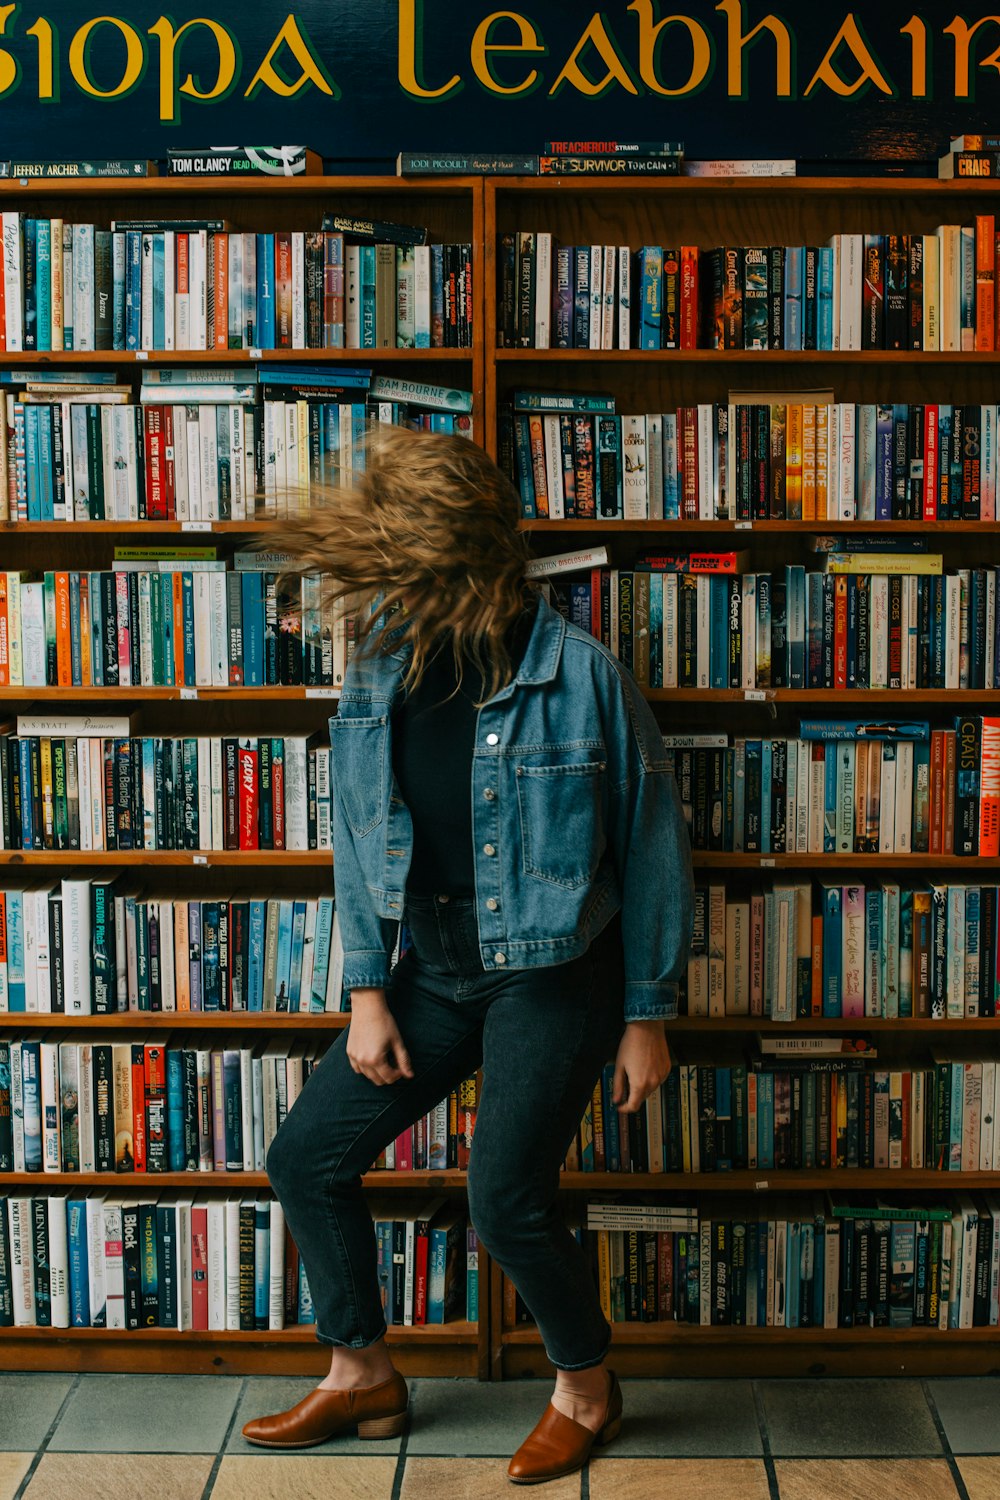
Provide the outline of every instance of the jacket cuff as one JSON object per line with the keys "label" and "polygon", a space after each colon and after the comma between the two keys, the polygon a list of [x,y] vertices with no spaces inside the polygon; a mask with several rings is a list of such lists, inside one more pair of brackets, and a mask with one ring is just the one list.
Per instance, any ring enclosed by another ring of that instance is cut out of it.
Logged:
{"label": "jacket cuff", "polygon": [[668,1020],[677,1019],[679,1011],[678,984],[676,980],[656,981],[626,981],[624,996],[624,1019],[626,1024],[632,1021],[661,1019]]}
{"label": "jacket cuff", "polygon": [[390,973],[387,955],[381,950],[355,950],[344,953],[343,988],[349,991],[354,988],[386,988],[389,982]]}

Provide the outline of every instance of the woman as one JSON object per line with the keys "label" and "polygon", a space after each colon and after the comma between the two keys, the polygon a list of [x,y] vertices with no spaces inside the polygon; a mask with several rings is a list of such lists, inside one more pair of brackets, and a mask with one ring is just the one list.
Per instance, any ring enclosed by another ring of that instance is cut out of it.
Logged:
{"label": "woman", "polygon": [[[271,1144],[266,1167],[305,1265],[316,1312],[316,1336],[333,1347],[330,1375],[292,1410],[246,1424],[247,1439],[276,1448],[305,1446],[356,1426],[360,1437],[395,1436],[406,1422],[407,1388],[386,1351],[373,1228],[359,1180],[386,1145],[481,1065],[483,1078],[467,1180],[470,1217],[483,1244],[520,1290],[557,1372],[551,1403],[507,1469],[515,1482],[539,1482],[576,1470],[621,1428],[622,1392],[604,1360],[612,1337],[586,1257],[558,1212],[559,1169],[605,1062],[615,1055],[614,1104],[634,1113],[670,1071],[664,1020],[677,1014],[676,981],[686,961],[692,910],[691,858],[682,812],[655,718],[630,675],[598,641],[566,621],[525,579],[528,552],[515,491],[483,451],[467,440],[385,427],[370,441],[366,471],[303,524],[293,545],[298,567],[334,575],[333,596],[365,606],[331,732],[334,870],[351,1020],[314,1072]],[[390,972],[390,959],[401,917],[413,942]]]}

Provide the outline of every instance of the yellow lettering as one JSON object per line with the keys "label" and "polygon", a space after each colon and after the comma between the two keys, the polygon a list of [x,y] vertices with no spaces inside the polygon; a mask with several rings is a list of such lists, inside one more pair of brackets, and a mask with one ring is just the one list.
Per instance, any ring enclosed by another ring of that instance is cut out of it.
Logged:
{"label": "yellow lettering", "polygon": [[[236,41],[228,30],[216,21],[198,18],[187,21],[175,32],[169,18],[162,17],[149,29],[150,34],[156,36],[160,44],[160,121],[174,123],[179,117],[178,92],[202,101],[223,97],[231,90],[238,71],[239,57]],[[217,46],[219,59],[216,81],[210,90],[203,91],[190,72],[183,84],[178,87],[180,64],[177,47],[186,32],[199,25],[210,29]]]}
{"label": "yellow lettering", "polygon": [[749,86],[743,57],[744,51],[763,30],[771,31],[776,43],[776,74],[775,97],[791,97],[791,40],[786,24],[770,13],[747,33],[743,34],[744,10],[742,0],[721,0],[714,8],[727,16],[727,33],[728,73],[727,92],[730,97],[745,98],[749,96]]}
{"label": "yellow lettering", "polygon": [[[521,53],[543,54],[548,50],[540,44],[532,23],[520,14],[510,11],[498,11],[484,19],[477,28],[472,39],[470,56],[473,70],[483,86],[492,92],[511,97],[526,92],[533,88],[539,77],[537,70],[532,68],[520,84],[510,86],[502,85],[494,75],[490,61],[490,53],[513,55]],[[518,28],[520,40],[517,44],[494,43],[491,39],[491,33],[496,23],[503,20],[513,21]]]}
{"label": "yellow lettering", "polygon": [[425,99],[438,99],[447,97],[464,87],[460,78],[456,73],[446,84],[437,89],[426,89],[417,77],[417,32],[422,32],[422,0],[399,0],[398,75],[400,84],[405,91],[415,97]]}
{"label": "yellow lettering", "polygon": [[[295,97],[310,84],[333,98],[340,98],[340,91],[317,57],[307,36],[301,29],[298,18],[289,13],[243,96],[250,99],[264,86],[280,97],[290,99]],[[301,69],[299,76],[293,80],[286,79],[277,64],[276,57],[286,46]]]}
{"label": "yellow lettering", "polygon": [[[14,57],[4,49],[0,49],[0,97],[8,93],[16,86],[19,76],[20,69],[18,63]],[[6,35],[7,22],[12,19],[19,8],[17,3],[0,6],[0,36]]]}
{"label": "yellow lettering", "polygon": [[[637,96],[639,91],[608,33],[602,13],[595,13],[549,92],[550,97],[556,95],[565,83],[569,83],[583,95],[593,98],[601,96],[616,83],[629,93]],[[606,67],[605,76],[593,81],[583,69],[580,60],[581,55],[590,44],[594,47]]]}
{"label": "yellow lettering", "polygon": [[57,97],[54,85],[54,48],[53,44],[54,32],[52,25],[46,18],[40,17],[33,26],[27,29],[26,34],[38,38],[38,100],[53,100]]}
{"label": "yellow lettering", "polygon": [[[955,49],[955,98],[970,98],[970,62],[971,42],[979,28],[987,24],[1000,25],[1000,16],[984,16],[970,26],[963,18],[957,17],[948,25],[943,28],[945,34],[953,34]],[[992,67],[1000,72],[1000,46],[991,55],[977,65],[981,68]]]}
{"label": "yellow lettering", "polygon": [[[633,0],[627,8],[637,13],[640,30],[640,77],[648,89],[663,96],[674,97],[698,91],[712,71],[713,55],[712,41],[702,26],[692,18],[684,15],[667,16],[654,24],[653,0]],[[664,29],[675,24],[680,24],[688,30],[692,48],[691,70],[685,83],[680,88],[669,88],[662,83],[657,72],[657,56]]]}
{"label": "yellow lettering", "polygon": [[[861,34],[860,29],[853,13],[849,13],[827,51],[804,92],[804,97],[808,97],[818,83],[823,83],[833,92],[843,97],[851,97],[870,83],[874,83],[879,90],[890,96],[896,92],[881,70]],[[845,81],[836,70],[833,61],[842,44],[846,45],[861,69],[854,82]]]}
{"label": "yellow lettering", "polygon": [[915,15],[910,18],[908,23],[900,28],[901,34],[910,36],[912,60],[911,71],[911,95],[915,98],[927,97],[927,35],[925,22],[919,17]]}
{"label": "yellow lettering", "polygon": [[[121,97],[129,93],[140,80],[145,66],[145,48],[143,39],[129,23],[116,17],[105,16],[90,18],[75,34],[69,47],[69,66],[72,77],[82,91],[96,98],[109,99]],[[124,39],[126,46],[126,61],[123,75],[116,87],[110,90],[99,90],[90,78],[88,62],[91,39],[96,28],[105,25],[114,26]]]}

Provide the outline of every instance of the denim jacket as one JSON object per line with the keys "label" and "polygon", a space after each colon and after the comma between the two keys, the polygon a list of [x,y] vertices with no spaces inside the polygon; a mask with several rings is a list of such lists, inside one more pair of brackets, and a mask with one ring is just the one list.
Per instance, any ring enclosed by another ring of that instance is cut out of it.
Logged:
{"label": "denim jacket", "polygon": [[[625,971],[625,1021],[677,1017],[677,981],[686,963],[692,928],[693,882],[689,835],[655,716],[630,673],[599,641],[564,619],[542,596],[517,676],[478,711],[471,784],[475,895],[483,969],[546,967],[581,955],[614,914],[621,908]],[[372,646],[349,657],[337,715],[331,719],[332,831],[338,919],[344,951],[344,986],[386,987],[412,849],[412,821],[393,774],[390,719],[410,648],[391,651],[391,630],[376,649]]]}

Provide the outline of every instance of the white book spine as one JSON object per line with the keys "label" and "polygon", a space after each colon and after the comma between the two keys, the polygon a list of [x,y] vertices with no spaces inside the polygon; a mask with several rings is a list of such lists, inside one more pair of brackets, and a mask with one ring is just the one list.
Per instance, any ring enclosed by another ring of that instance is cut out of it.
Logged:
{"label": "white book spine", "polygon": [[623,517],[627,520],[644,519],[648,518],[645,419],[643,415],[623,415],[621,421],[622,427],[623,481]]}
{"label": "white book spine", "polygon": [[285,1223],[283,1211],[277,1199],[271,1199],[269,1205],[269,1219],[268,1312],[268,1330],[281,1330],[284,1326],[284,1269]]}
{"label": "white book spine", "polygon": [[7,1209],[13,1308],[13,1326],[18,1327],[31,1327],[35,1325],[36,1311],[34,1284],[34,1264],[30,1198],[10,1196],[6,1201]]}
{"label": "white book spine", "polygon": [[190,331],[191,335],[191,349],[204,350],[208,349],[207,286],[208,251],[207,230],[192,231],[189,236]]}
{"label": "white book spine", "polygon": [[856,406],[852,403],[840,403],[838,424],[840,440],[838,472],[838,518],[842,520],[854,520],[856,515],[855,474],[856,450]]}
{"label": "white book spine", "polygon": [[544,456],[550,520],[563,519],[565,514],[563,476],[562,445],[560,418],[557,414],[548,414],[542,417],[544,444]]}
{"label": "white book spine", "polygon": [[945,594],[945,689],[956,689],[960,688],[960,639],[961,581],[957,574],[949,574],[944,577]]}
{"label": "white book spine", "polygon": [[552,282],[552,235],[548,232],[539,232],[536,236],[535,277],[535,312],[534,347],[547,350],[550,346],[551,319]]}
{"label": "white book spine", "polygon": [[714,407],[708,403],[700,403],[697,408],[698,499],[699,519],[714,520],[715,504],[714,445],[713,439]]}
{"label": "white book spine", "polygon": [[176,347],[176,332],[175,328],[176,308],[176,231],[164,231],[164,349],[170,351]]}
{"label": "white book spine", "polygon": [[21,216],[18,212],[4,211],[0,217],[2,229],[5,329],[5,348],[7,352],[23,352],[22,254],[21,235]]}
{"label": "white book spine", "polygon": [[104,1219],[104,1195],[86,1198],[86,1228],[91,1326],[106,1327],[106,1257]]}
{"label": "white book spine", "polygon": [[618,268],[618,347],[623,350],[631,348],[631,252],[629,246],[624,245],[617,248]]}
{"label": "white book spine", "polygon": [[96,1168],[95,1133],[93,1046],[88,1042],[82,1042],[79,1051],[79,1083],[78,1106],[79,1134],[79,1157],[81,1173],[95,1172]]}
{"label": "white book spine", "polygon": [[51,1327],[67,1329],[70,1325],[69,1270],[66,1195],[50,1195],[47,1200],[47,1221],[49,1260],[49,1283]]}
{"label": "white book spine", "polygon": [[209,741],[211,772],[211,791],[210,795],[211,811],[210,817],[211,841],[207,847],[211,849],[222,849],[224,845],[223,789],[222,745],[220,737],[214,736]]}
{"label": "white book spine", "polygon": [[33,893],[35,916],[36,1007],[39,1013],[52,1014],[52,983],[49,929],[49,909],[48,892],[43,888]]}
{"label": "white book spine", "polygon": [[603,305],[603,268],[604,260],[603,245],[592,245],[590,264],[590,306],[588,336],[589,349],[599,350],[601,346],[601,329]]}
{"label": "white book spine", "polygon": [[286,849],[304,850],[308,845],[306,740],[299,736],[286,736],[284,741],[285,763],[285,793]]}
{"label": "white book spine", "polygon": [[614,349],[616,287],[617,283],[616,270],[616,251],[612,244],[604,246],[601,336],[601,349]]}
{"label": "white book spine", "polygon": [[209,1331],[225,1331],[227,1324],[226,1312],[227,1302],[226,1254],[227,1241],[226,1204],[220,1199],[209,1199],[207,1206],[207,1249],[208,1325]]}
{"label": "white book spine", "polygon": [[177,1331],[188,1331],[193,1327],[192,1243],[191,1220],[191,1200],[178,1201],[176,1214],[177,1232],[176,1256],[177,1278]]}
{"label": "white book spine", "polygon": [[103,1206],[103,1224],[105,1260],[106,1315],[105,1326],[110,1329],[122,1329],[126,1327],[125,1306],[125,1287],[122,1218],[122,1208],[120,1204],[105,1202]]}
{"label": "white book spine", "polygon": [[199,426],[200,486],[202,519],[219,520],[218,448],[216,410],[214,405],[204,403],[199,408]]}
{"label": "white book spine", "polygon": [[228,686],[228,653],[226,597],[226,574],[208,574],[211,599],[211,613],[212,685],[222,687]]}
{"label": "white book spine", "polygon": [[239,1218],[240,1212],[240,1199],[228,1197],[225,1201],[225,1326],[227,1331],[239,1330],[240,1254]]}
{"label": "white book spine", "polygon": [[59,1173],[61,1166],[60,1137],[60,1091],[58,1045],[55,1041],[41,1040],[40,1045],[40,1073],[42,1148],[43,1171]]}

